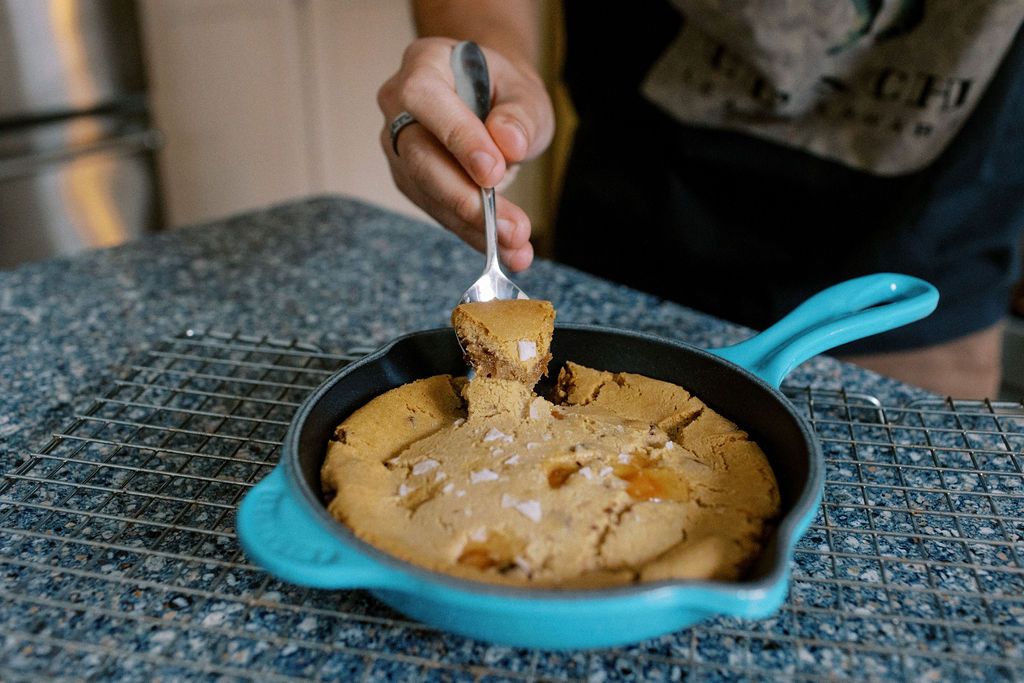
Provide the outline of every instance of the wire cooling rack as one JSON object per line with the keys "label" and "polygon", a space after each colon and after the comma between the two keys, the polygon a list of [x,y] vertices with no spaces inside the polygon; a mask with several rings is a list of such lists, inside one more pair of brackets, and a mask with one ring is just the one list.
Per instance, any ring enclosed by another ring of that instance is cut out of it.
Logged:
{"label": "wire cooling rack", "polygon": [[306,394],[332,372],[367,351],[333,355],[308,344],[247,336],[189,332],[137,355],[103,395],[0,484],[0,680],[370,680],[453,681],[826,679],[1014,681],[1024,674],[1024,407],[1010,403],[921,401],[904,407],[888,407],[865,395],[786,389],[822,440],[827,462],[826,493],[819,517],[797,550],[789,601],[777,616],[760,622],[725,618],[619,650],[556,653],[491,646],[410,622],[361,591],[311,591],[283,584],[246,562],[234,534],[234,509],[245,492],[273,468],[289,418]]}

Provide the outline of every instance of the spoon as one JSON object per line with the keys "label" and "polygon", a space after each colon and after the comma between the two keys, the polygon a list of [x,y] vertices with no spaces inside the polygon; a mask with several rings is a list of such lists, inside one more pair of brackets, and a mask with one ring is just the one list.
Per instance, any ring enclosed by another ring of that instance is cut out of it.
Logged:
{"label": "spoon", "polygon": [[[529,299],[526,293],[509,279],[502,269],[498,255],[495,198],[495,188],[480,188],[483,206],[486,242],[486,264],[483,273],[463,294],[460,303],[481,302],[497,299]],[[490,80],[485,57],[479,46],[470,40],[455,45],[451,55],[451,64],[457,94],[463,101],[482,121],[486,119],[491,107]]]}

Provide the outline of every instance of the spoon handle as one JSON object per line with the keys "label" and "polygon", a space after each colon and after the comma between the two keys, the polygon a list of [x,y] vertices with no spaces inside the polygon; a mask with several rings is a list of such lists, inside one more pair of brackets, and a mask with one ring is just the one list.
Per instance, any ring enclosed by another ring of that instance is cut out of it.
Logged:
{"label": "spoon handle", "polygon": [[[450,59],[456,91],[460,98],[481,120],[485,120],[491,108],[491,98],[489,72],[484,53],[476,43],[469,41],[462,41],[454,47]],[[486,270],[500,269],[497,242],[495,195],[494,189],[481,187],[486,241]]]}
{"label": "spoon handle", "polygon": [[480,190],[483,204],[486,244],[486,270],[500,269],[497,241],[496,214],[495,199],[495,192],[494,188],[485,188],[481,187]]}
{"label": "spoon handle", "polygon": [[453,49],[450,59],[451,66],[453,73],[456,92],[460,98],[481,120],[485,120],[491,108],[491,91],[488,67],[485,56],[481,48],[475,43],[471,41],[464,41],[457,44]]}

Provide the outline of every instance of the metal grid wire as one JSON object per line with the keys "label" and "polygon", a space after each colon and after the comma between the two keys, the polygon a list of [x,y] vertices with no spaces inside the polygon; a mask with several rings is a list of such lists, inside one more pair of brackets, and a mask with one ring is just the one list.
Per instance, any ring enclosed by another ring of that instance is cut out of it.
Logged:
{"label": "metal grid wire", "polygon": [[1013,680],[1024,672],[1024,407],[1014,403],[921,401],[904,407],[884,407],[869,396],[788,388],[787,394],[814,425],[828,458],[826,491],[821,513],[797,550],[789,601],[776,617],[758,622],[723,618],[627,648],[610,651],[556,653],[490,646],[409,621],[360,591],[312,591],[283,584],[246,562],[234,537],[234,510],[242,495],[273,468],[289,418],[306,394],[334,370],[364,353],[332,354],[305,343],[192,331],[139,355],[105,394],[0,484],[0,678],[7,680],[377,680],[454,681],[807,679]]}

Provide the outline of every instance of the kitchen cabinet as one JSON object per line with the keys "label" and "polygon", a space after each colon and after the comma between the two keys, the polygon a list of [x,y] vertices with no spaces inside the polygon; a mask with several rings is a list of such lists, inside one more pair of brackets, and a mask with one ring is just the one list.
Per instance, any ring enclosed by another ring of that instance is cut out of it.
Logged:
{"label": "kitchen cabinet", "polygon": [[302,80],[303,64],[297,16],[298,3],[273,0],[179,0],[172,2],[145,0],[141,3],[153,118],[166,139],[158,159],[164,187],[166,212],[171,225],[187,224],[313,192],[306,147],[309,141]]}

